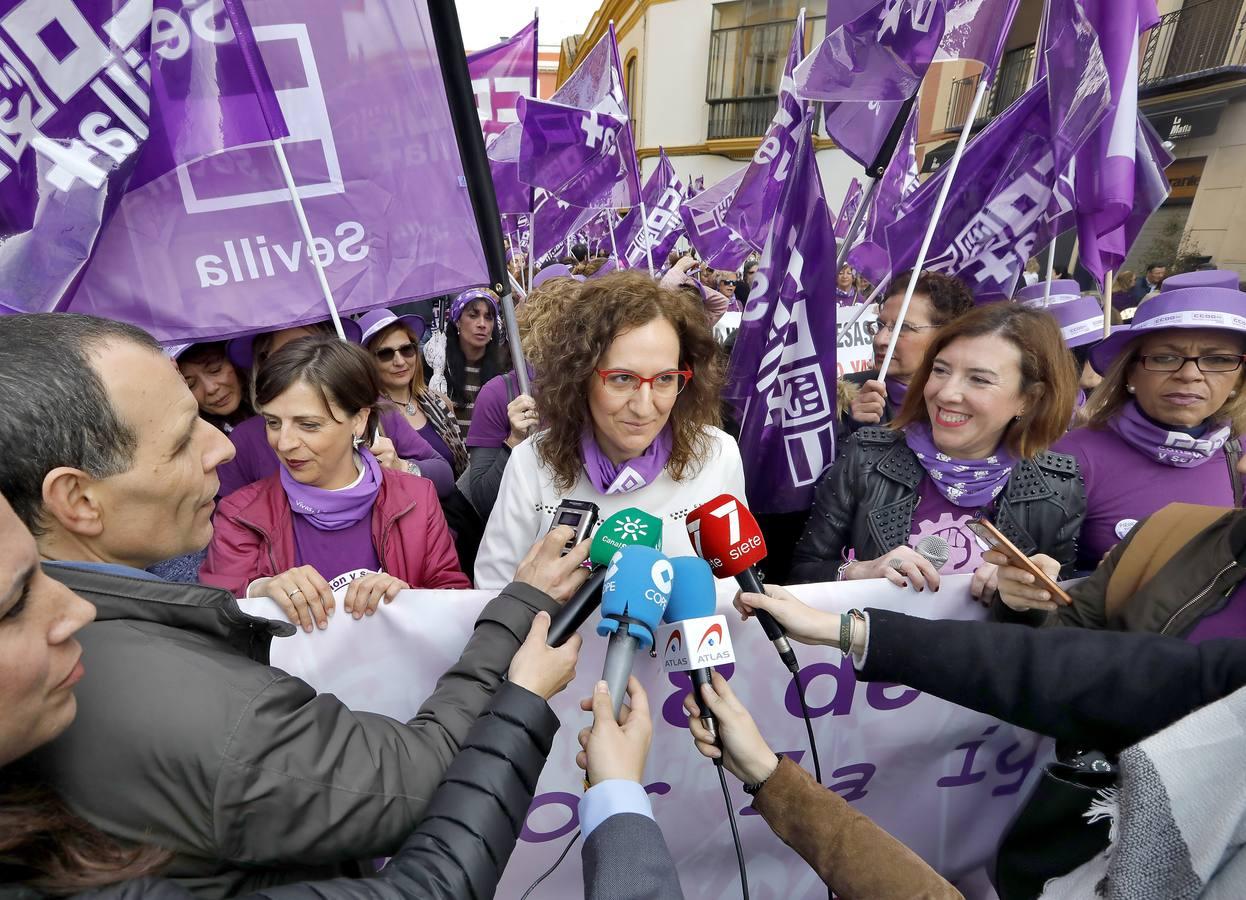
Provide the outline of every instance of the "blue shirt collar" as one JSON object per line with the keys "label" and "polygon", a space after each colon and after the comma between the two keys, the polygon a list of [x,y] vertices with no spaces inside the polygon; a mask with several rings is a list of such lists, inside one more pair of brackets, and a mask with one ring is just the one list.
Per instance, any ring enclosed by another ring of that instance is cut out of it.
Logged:
{"label": "blue shirt collar", "polygon": [[149,572],[125,565],[101,562],[66,560],[46,561],[50,565],[59,566],[103,573],[156,581],[162,581],[159,577]]}

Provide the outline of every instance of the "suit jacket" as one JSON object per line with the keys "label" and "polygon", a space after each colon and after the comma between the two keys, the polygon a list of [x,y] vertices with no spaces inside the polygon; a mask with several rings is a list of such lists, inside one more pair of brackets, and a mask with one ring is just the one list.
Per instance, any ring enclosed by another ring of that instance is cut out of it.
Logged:
{"label": "suit jacket", "polygon": [[635,813],[620,813],[609,817],[594,830],[584,845],[582,855],[585,900],[684,900],[674,862],[659,827],[651,818]]}

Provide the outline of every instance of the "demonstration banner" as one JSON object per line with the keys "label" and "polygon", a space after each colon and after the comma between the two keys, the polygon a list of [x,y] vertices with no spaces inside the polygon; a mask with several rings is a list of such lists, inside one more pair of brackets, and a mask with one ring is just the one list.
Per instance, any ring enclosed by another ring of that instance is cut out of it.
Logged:
{"label": "demonstration banner", "polygon": [[[963,888],[969,899],[991,897],[980,872],[992,859],[1004,831],[1029,794],[1047,758],[1049,743],[1036,735],[901,686],[857,683],[851,662],[834,650],[796,645],[826,784]],[[359,622],[338,611],[325,631],[273,640],[271,662],[352,707],[409,720],[465,645],[481,607],[494,595],[477,591],[408,591]],[[714,766],[695,751],[680,706],[691,685],[686,673],[664,675],[656,661],[641,653],[632,670],[646,688],[655,722],[645,782],[688,900],[718,900],[739,895],[738,871],[724,803]],[[516,900],[556,858],[577,828],[583,774],[574,764],[577,731],[591,720],[577,707],[600,677],[606,642],[586,626],[576,680],[551,703],[562,722],[518,844],[496,896]],[[738,664],[721,669],[773,748],[812,771],[805,728],[790,677],[757,623],[741,623],[730,606],[735,583],[719,582],[718,612],[727,616]],[[776,837],[752,809],[740,783],[727,776],[746,858],[752,896],[764,900],[822,900],[827,890],[811,869]],[[940,619],[985,620],[987,611],[969,597],[970,575],[945,577],[938,593],[918,595],[877,580],[793,587],[804,601],[825,610],[875,607]],[[533,895],[535,900],[581,896],[583,888],[578,845]],[[252,614],[284,619],[270,599],[239,601]]]}
{"label": "demonstration banner", "polygon": [[285,151],[315,239],[308,247],[271,145],[267,141],[239,147],[187,164],[126,195],[105,231],[69,309],[141,324],[167,344],[326,320],[329,314],[314,276],[312,253],[322,262],[339,310],[344,314],[467,288],[489,280],[424,3],[389,0],[249,0],[246,5],[258,45],[290,132]]}

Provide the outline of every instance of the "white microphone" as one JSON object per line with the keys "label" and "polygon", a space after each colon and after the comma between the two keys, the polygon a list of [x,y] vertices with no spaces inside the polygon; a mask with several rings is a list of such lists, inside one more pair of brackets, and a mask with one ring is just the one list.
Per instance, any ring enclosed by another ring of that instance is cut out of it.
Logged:
{"label": "white microphone", "polygon": [[933,566],[939,572],[947,562],[950,556],[950,546],[945,539],[936,535],[930,535],[923,538],[912,548]]}

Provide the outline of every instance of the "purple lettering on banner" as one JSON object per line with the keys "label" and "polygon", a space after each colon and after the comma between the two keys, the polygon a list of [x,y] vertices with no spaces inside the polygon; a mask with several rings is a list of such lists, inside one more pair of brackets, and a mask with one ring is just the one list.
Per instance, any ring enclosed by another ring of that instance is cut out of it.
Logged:
{"label": "purple lettering on banner", "polygon": [[[662,717],[668,724],[680,728],[688,729],[688,718],[683,710],[683,702],[685,697],[692,692],[692,685],[690,673],[686,672],[672,672],[667,674],[667,678],[673,686],[678,689],[667,697],[662,706]],[[734,672],[736,666],[732,663],[715,668],[729,682]]]}
{"label": "purple lettering on banner", "polygon": [[831,773],[831,778],[853,777],[847,780],[836,782],[829,785],[829,789],[840,794],[845,801],[852,802],[864,798],[868,793],[866,788],[878,768],[872,763],[862,762],[841,767]]}
{"label": "purple lettering on banner", "polygon": [[[843,716],[851,712],[854,693],[857,681],[850,657],[846,657],[839,663],[816,663],[804,666],[798,676],[802,688],[805,692],[808,703],[809,684],[821,675],[833,676],[836,685],[834,696],[826,705],[809,708],[810,719],[815,719],[830,713],[834,716]],[[799,718],[803,715],[795,684],[789,684],[784,695],[785,708],[793,716]]]}
{"label": "purple lettering on banner", "polygon": [[[579,825],[578,807],[580,800],[579,796],[565,792],[551,792],[536,796],[529,808],[520,836],[522,840],[529,842],[546,842],[557,839],[575,830]],[[552,831],[539,832],[531,828],[529,823],[534,813],[549,805],[561,805],[566,807],[569,813],[568,821]]]}
{"label": "purple lettering on banner", "polygon": [[[1024,752],[1023,744],[1014,743],[999,754],[996,761],[996,770],[1002,775],[1018,774],[1016,779],[1013,783],[999,785],[992,789],[991,795],[995,797],[1015,794],[1020,791],[1036,761],[1040,742],[1036,740],[1028,753]],[[1014,762],[1010,759],[1013,753],[1018,750],[1022,750],[1023,754],[1020,759]]]}
{"label": "purple lettering on banner", "polygon": [[[986,771],[972,772],[975,757],[978,749],[985,743],[982,739],[959,744],[956,749],[966,751],[965,758],[959,775],[940,778],[937,782],[938,787],[957,787],[974,784],[983,780],[986,776]],[[982,733],[984,737],[995,733],[998,729],[998,724],[989,727]]]}
{"label": "purple lettering on banner", "polygon": [[[892,683],[878,682],[872,682],[867,685],[866,696],[867,701],[871,707],[882,711],[899,709],[915,701],[921,695],[919,691]],[[888,697],[886,691],[890,688],[903,688],[902,693],[894,698]]]}

